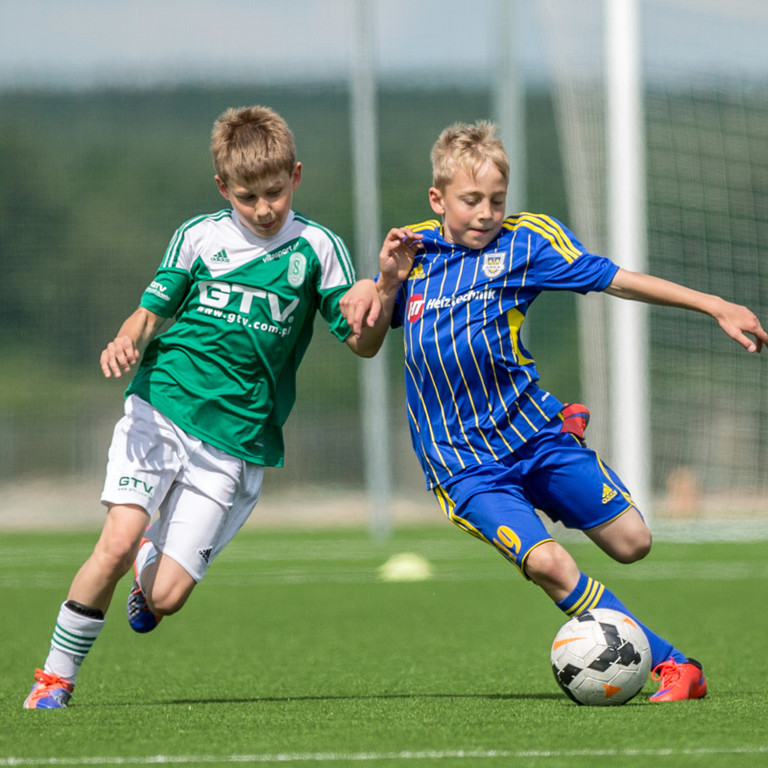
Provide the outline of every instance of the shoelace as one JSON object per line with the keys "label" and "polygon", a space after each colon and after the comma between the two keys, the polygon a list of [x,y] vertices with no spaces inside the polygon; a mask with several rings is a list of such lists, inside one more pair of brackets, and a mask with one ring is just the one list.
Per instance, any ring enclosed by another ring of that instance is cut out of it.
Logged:
{"label": "shoelace", "polygon": [[662,681],[661,688],[666,688],[679,679],[681,672],[678,664],[672,661],[667,661],[659,664],[652,671],[651,676],[653,681]]}
{"label": "shoelace", "polygon": [[140,613],[149,611],[146,600],[140,587],[134,582],[135,586],[130,593],[129,610],[131,618]]}
{"label": "shoelace", "polygon": [[[129,600],[127,605],[129,620],[132,620],[142,613],[152,613],[149,608],[143,592],[136,581],[134,581],[134,587],[130,593]],[[153,613],[158,624],[162,617]]]}
{"label": "shoelace", "polygon": [[41,684],[45,689],[56,688],[62,688],[68,691],[73,689],[73,684],[54,674],[48,673],[41,669],[36,669],[34,677],[35,681]]}

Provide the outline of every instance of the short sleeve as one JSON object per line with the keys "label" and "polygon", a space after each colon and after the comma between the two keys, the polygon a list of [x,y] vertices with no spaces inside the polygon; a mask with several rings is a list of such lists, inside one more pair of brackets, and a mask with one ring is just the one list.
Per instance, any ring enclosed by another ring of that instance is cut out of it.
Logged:
{"label": "short sleeve", "polygon": [[140,305],[145,308],[162,317],[170,318],[174,316],[181,305],[188,292],[190,283],[190,277],[188,272],[182,269],[161,267],[157,272],[153,280],[145,290],[141,298]]}
{"label": "short sleeve", "polygon": [[603,291],[609,286],[619,268],[610,259],[589,252],[584,247],[567,228],[557,221],[548,217],[540,217],[541,222],[534,231],[535,255],[533,261],[532,279],[539,290],[567,290],[585,294],[591,291]]}
{"label": "short sleeve", "polygon": [[[331,331],[339,340],[345,340],[350,332],[349,326],[341,311],[339,304],[341,298],[356,280],[356,274],[348,251],[342,239],[329,230],[318,226],[312,243],[318,262],[319,268],[316,279],[316,289],[320,314],[328,324]],[[320,237],[316,237],[319,229]]]}

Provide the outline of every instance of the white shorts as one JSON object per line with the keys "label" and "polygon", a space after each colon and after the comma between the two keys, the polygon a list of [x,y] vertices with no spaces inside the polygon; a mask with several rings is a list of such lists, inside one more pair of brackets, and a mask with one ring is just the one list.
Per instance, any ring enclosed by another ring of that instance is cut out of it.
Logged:
{"label": "white shorts", "polygon": [[158,513],[146,535],[160,551],[177,562],[198,582],[203,578],[210,563],[229,542],[248,518],[259,498],[263,479],[263,467],[235,457],[184,432],[151,405],[134,395],[125,400],[125,414],[116,425],[109,453],[105,483],[101,498],[104,505],[131,504],[142,506],[151,517]]}

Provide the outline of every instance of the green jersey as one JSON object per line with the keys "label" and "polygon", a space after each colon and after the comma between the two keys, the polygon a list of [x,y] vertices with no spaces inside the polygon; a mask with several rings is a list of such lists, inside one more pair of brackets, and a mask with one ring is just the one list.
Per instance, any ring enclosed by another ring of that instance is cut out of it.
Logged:
{"label": "green jersey", "polygon": [[153,280],[142,295],[141,306],[176,322],[148,345],[128,392],[146,400],[185,431],[235,456],[266,466],[282,466],[284,449],[281,429],[294,403],[296,371],[310,341],[316,310],[321,313],[335,336],[344,341],[350,331],[339,309],[339,299],[356,279],[345,243],[330,231],[292,211],[278,235],[268,240],[257,237],[240,222],[235,212],[229,209],[188,221],[177,230]]}

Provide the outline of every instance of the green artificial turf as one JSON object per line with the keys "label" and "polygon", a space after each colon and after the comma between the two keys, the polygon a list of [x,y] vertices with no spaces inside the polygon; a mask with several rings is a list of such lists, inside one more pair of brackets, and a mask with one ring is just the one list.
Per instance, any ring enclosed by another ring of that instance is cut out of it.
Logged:
{"label": "green artificial turf", "polygon": [[[183,764],[187,765],[472,766],[720,766],[768,764],[768,688],[765,659],[768,618],[762,604],[768,578],[764,543],[657,544],[647,560],[630,566],[616,565],[589,543],[568,545],[584,571],[604,582],[645,622],[705,665],[711,694],[703,700],[655,706],[646,701],[654,685],[624,707],[592,708],[574,706],[558,689],[549,666],[549,643],[565,619],[541,592],[489,547],[448,525],[399,530],[384,542],[373,541],[364,530],[242,532],[217,560],[184,609],[146,636],[133,634],[123,616],[130,575],[120,585],[105,628],[81,671],[69,709],[56,711],[22,710],[35,667],[43,664],[57,611],[74,573],[89,552],[96,535],[79,533],[4,533],[0,542],[0,642],[3,674],[0,678],[0,766]],[[416,552],[432,563],[433,578],[417,582],[381,582],[378,569],[393,553]]]}

